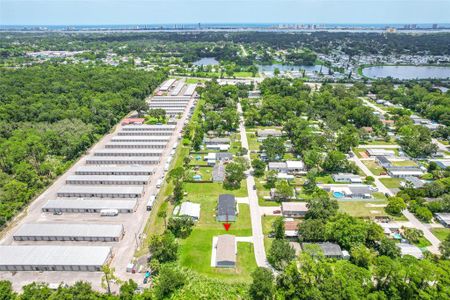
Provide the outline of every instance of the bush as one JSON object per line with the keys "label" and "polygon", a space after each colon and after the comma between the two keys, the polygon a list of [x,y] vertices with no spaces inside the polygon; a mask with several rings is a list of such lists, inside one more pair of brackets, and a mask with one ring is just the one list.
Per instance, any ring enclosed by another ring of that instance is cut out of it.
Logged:
{"label": "bush", "polygon": [[194,222],[191,217],[186,216],[182,216],[182,217],[171,218],[169,219],[167,229],[172,232],[173,235],[178,238],[185,238],[189,236],[192,231],[192,227],[194,226]]}
{"label": "bush", "polygon": [[385,210],[388,214],[395,215],[400,215],[402,211],[402,210],[406,209],[406,205],[403,199],[399,197],[392,197],[388,199],[388,204],[385,208]]}
{"label": "bush", "polygon": [[421,206],[422,207],[418,207],[415,211],[415,214],[422,222],[429,223],[433,217],[432,213],[428,208]]}

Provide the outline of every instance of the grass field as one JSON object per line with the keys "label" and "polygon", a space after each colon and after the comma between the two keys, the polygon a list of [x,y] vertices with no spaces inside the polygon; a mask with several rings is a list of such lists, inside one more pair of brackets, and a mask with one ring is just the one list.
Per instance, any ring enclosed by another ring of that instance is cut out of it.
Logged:
{"label": "grass field", "polygon": [[[218,196],[223,193],[228,193],[242,197],[247,195],[244,181],[241,189],[233,191],[224,190],[220,184],[214,183],[210,183],[200,185],[189,183],[185,185],[185,189],[188,194],[186,199],[193,202],[201,204],[201,210],[200,219],[195,226],[190,236],[184,240],[180,240],[180,256],[179,261],[180,265],[187,267],[204,275],[212,276],[230,282],[249,282],[250,278],[250,273],[257,267],[254,258],[253,245],[250,243],[238,243],[237,267],[234,269],[226,269],[214,268],[210,266],[211,261],[212,241],[213,237],[226,233],[223,227],[222,223],[217,222],[215,218],[215,212]],[[239,204],[239,214],[236,222],[233,222],[228,233],[238,236],[251,236],[252,234],[249,207],[247,204]]]}
{"label": "grass field", "polygon": [[264,245],[266,253],[266,256],[270,248],[273,241],[273,238],[269,238],[268,236],[270,233],[272,228],[272,224],[275,220],[278,217],[274,216],[265,216],[261,218],[262,222],[264,238]]}
{"label": "grass field", "polygon": [[373,174],[373,175],[377,176],[382,175],[380,174],[384,172],[384,169],[380,166],[374,161],[373,161],[365,160],[367,161],[362,161],[364,165],[366,165]]}
{"label": "grass field", "polygon": [[383,216],[387,216],[384,210],[384,207],[370,207],[370,204],[376,205],[385,204],[387,203],[383,201],[376,201],[372,202],[368,201],[338,201],[339,205],[339,210],[347,213],[352,216],[357,217],[368,217]]}
{"label": "grass field", "polygon": [[383,184],[384,185],[388,188],[399,188],[401,186],[400,183],[403,182],[403,179],[399,178],[380,178],[380,180]]}
{"label": "grass field", "polygon": [[256,134],[253,132],[247,132],[247,138],[249,146],[249,149],[247,150],[259,150],[260,143],[257,140]]}
{"label": "grass field", "polygon": [[441,241],[444,241],[449,234],[450,236],[450,228],[435,228],[431,229],[432,233]]}
{"label": "grass field", "polygon": [[424,248],[430,246],[431,244],[425,237],[421,237],[417,243],[415,243],[413,244],[420,248]]}
{"label": "grass field", "polygon": [[393,161],[392,164],[394,166],[417,166],[417,164],[413,161],[409,160],[406,160],[402,161]]}

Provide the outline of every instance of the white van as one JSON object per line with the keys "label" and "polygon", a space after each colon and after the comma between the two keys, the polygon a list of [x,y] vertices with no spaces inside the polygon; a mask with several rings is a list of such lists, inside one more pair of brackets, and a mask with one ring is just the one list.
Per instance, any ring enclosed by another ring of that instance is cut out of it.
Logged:
{"label": "white van", "polygon": [[162,179],[158,179],[156,183],[156,187],[159,188],[160,188],[163,182]]}
{"label": "white van", "polygon": [[148,199],[146,207],[147,211],[151,211],[153,206],[156,199],[156,196],[154,195],[150,195],[149,200]]}
{"label": "white van", "polygon": [[170,163],[166,163],[164,167],[164,171],[166,172],[169,171],[170,165]]}
{"label": "white van", "polygon": [[116,209],[102,209],[100,212],[100,216],[117,216],[119,213],[120,212]]}

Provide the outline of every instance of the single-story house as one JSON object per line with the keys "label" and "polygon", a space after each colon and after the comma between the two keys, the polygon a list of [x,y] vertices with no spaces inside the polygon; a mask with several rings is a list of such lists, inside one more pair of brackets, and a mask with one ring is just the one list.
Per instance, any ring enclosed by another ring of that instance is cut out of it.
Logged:
{"label": "single-story house", "polygon": [[228,151],[230,149],[230,145],[228,144],[207,144],[206,147],[206,149],[210,150],[221,151]]}
{"label": "single-story house", "polygon": [[410,255],[418,259],[422,259],[423,258],[423,254],[420,248],[414,245],[406,243],[396,243],[397,247],[400,248],[401,254],[401,256],[408,255]]}
{"label": "single-story house", "polygon": [[288,237],[297,237],[298,235],[298,224],[301,223],[297,220],[285,220],[284,224],[285,226],[285,236]]}
{"label": "single-story house", "polygon": [[413,177],[419,177],[423,175],[425,173],[418,167],[389,167],[385,169],[387,170],[387,172],[391,177],[398,178],[403,178],[415,176]]}
{"label": "single-story house", "polygon": [[214,166],[216,162],[216,154],[218,153],[208,153],[208,154],[204,156],[204,161],[206,161],[209,166]]}
{"label": "single-story house", "polygon": [[256,133],[258,142],[262,142],[264,140],[268,137],[272,136],[273,137],[280,137],[283,135],[281,131],[282,130],[274,129],[266,129],[262,130],[258,130]]}
{"label": "single-story house", "polygon": [[436,163],[441,169],[445,169],[449,167],[450,167],[450,160],[431,160],[430,162],[432,161]]}
{"label": "single-story house", "polygon": [[221,161],[229,161],[233,159],[233,154],[228,152],[219,152],[221,153],[216,153],[216,160]]}
{"label": "single-story house", "polygon": [[217,145],[230,144],[230,138],[205,138],[204,141],[205,144],[208,145]]}
{"label": "single-story house", "polygon": [[223,182],[225,178],[225,168],[223,163],[222,162],[218,162],[220,163],[214,165],[212,173],[212,176],[213,182]]}
{"label": "single-story house", "polygon": [[376,158],[376,162],[382,167],[385,168],[391,167],[392,165],[391,161],[385,156],[377,156]]}
{"label": "single-story house", "polygon": [[372,199],[372,194],[378,190],[370,185],[359,184],[355,184],[343,185],[333,184],[335,185],[321,185],[322,189],[328,192],[332,192],[334,197],[340,199]]}
{"label": "single-story house", "polygon": [[382,149],[374,148],[369,148],[371,149],[366,149],[366,153],[370,156],[395,156],[395,151],[391,150]]}
{"label": "single-story house", "polygon": [[258,90],[254,90],[256,91],[249,91],[248,94],[248,98],[252,99],[257,98],[259,98],[261,96],[261,92]]}
{"label": "single-story house", "polygon": [[307,203],[305,202],[283,202],[282,201],[281,206],[282,215],[285,217],[297,218],[305,216],[308,210]]}
{"label": "single-story house", "polygon": [[268,170],[270,171],[274,170],[278,172],[287,173],[287,167],[286,162],[269,162],[268,165]]}
{"label": "single-story house", "polygon": [[300,160],[296,161],[290,160],[289,161],[283,162],[269,162],[268,166],[268,170],[271,171],[271,170],[275,170],[280,173],[295,174],[301,174],[306,172],[306,169],[304,163]]}
{"label": "single-story house", "polygon": [[302,247],[303,251],[309,251],[308,246],[311,245],[317,245],[322,251],[324,256],[328,258],[331,258],[340,259],[344,258],[343,252],[338,244],[327,242],[323,242],[325,243],[302,243]]}
{"label": "single-story house", "polygon": [[178,215],[179,216],[186,216],[190,217],[194,220],[199,220],[200,216],[200,204],[196,203],[188,202],[183,202],[180,207],[180,209]]}
{"label": "single-story house", "polygon": [[406,184],[411,184],[413,188],[417,189],[422,188],[425,184],[425,182],[416,177],[410,176],[409,177],[405,177],[405,181],[400,183],[402,184],[401,185],[405,187],[408,185]]}
{"label": "single-story house", "polygon": [[219,194],[218,204],[216,212],[216,218],[218,222],[236,221],[236,200],[234,195],[228,194],[221,194],[220,196]]}
{"label": "single-story house", "polygon": [[284,180],[291,181],[295,179],[295,176],[290,174],[282,173],[278,173],[277,175],[277,179],[282,180]]}
{"label": "single-story house", "polygon": [[450,213],[436,213],[435,216],[436,220],[440,222],[444,227],[449,228],[450,228]]}
{"label": "single-story house", "polygon": [[[272,200],[276,199],[278,195],[275,188],[271,188],[270,191],[270,197]],[[292,199],[296,199],[295,198],[296,191],[294,187],[293,190],[293,195]]]}
{"label": "single-story house", "polygon": [[233,268],[236,266],[237,246],[236,240],[234,235],[224,234],[226,235],[221,235],[217,237],[217,242],[215,247],[216,249],[216,267],[229,268]]}
{"label": "single-story house", "polygon": [[335,182],[346,183],[362,183],[362,178],[358,175],[353,174],[349,173],[340,173],[336,174],[333,174],[332,177]]}
{"label": "single-story house", "polygon": [[143,118],[128,118],[124,119],[121,123],[121,125],[140,124],[139,125],[144,123],[145,121],[145,119]]}

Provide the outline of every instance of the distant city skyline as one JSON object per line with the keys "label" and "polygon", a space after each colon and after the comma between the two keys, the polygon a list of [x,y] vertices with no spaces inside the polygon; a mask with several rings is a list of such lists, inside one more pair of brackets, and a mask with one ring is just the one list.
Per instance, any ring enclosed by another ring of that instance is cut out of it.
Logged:
{"label": "distant city skyline", "polygon": [[232,23],[322,23],[361,24],[395,24],[450,23],[450,0],[272,0],[160,0],[90,0],[0,0],[0,25],[76,25],[143,24]]}

